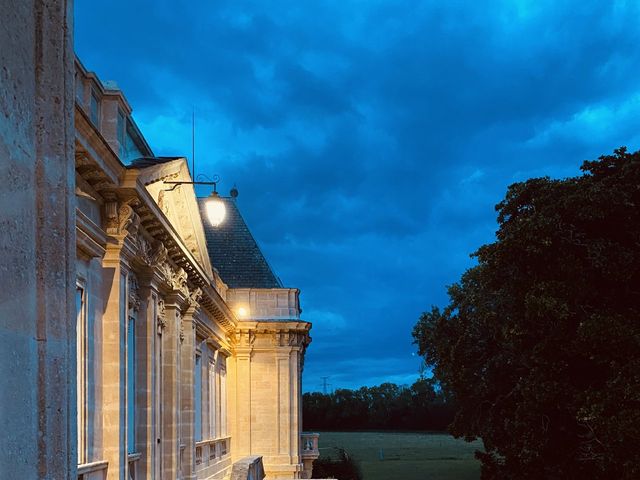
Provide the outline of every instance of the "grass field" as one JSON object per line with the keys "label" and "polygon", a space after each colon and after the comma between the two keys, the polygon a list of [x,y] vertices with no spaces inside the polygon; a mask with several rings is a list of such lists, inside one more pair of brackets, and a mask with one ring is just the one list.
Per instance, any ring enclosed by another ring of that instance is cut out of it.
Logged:
{"label": "grass field", "polygon": [[365,480],[476,480],[480,478],[480,464],[474,457],[474,451],[482,448],[481,442],[468,443],[445,434],[370,432],[320,432],[319,444],[321,456],[333,456],[335,446],[343,448],[359,462]]}

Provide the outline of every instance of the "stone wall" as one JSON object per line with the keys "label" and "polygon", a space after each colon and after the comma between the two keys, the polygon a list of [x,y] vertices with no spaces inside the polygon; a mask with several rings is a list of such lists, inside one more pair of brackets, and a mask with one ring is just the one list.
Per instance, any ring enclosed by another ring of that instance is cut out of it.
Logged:
{"label": "stone wall", "polygon": [[73,295],[75,278],[75,243],[73,148],[73,89],[72,2],[63,0],[0,1],[0,209],[0,355],[0,463],[0,478],[43,479],[71,479],[76,476],[75,455],[75,332]]}

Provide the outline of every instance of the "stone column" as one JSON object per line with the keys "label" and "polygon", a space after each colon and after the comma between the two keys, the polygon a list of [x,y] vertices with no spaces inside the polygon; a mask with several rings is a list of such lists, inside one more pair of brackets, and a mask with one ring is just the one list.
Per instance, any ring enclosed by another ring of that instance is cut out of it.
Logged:
{"label": "stone column", "polygon": [[103,261],[103,281],[105,308],[102,320],[102,398],[103,426],[102,431],[103,459],[109,462],[107,480],[124,480],[127,464],[126,429],[126,344],[127,310],[127,266],[122,258],[123,238],[116,244],[108,244]]}
{"label": "stone column", "polygon": [[279,462],[288,464],[291,463],[292,446],[294,439],[294,435],[292,431],[292,416],[295,412],[292,408],[292,394],[291,387],[292,383],[291,374],[291,347],[276,347],[275,357],[276,361],[278,379],[277,398],[278,409],[277,422],[277,434]]}
{"label": "stone column", "polygon": [[137,466],[137,477],[148,479],[153,478],[153,460],[156,438],[154,420],[154,378],[156,357],[155,340],[157,336],[157,310],[158,292],[151,284],[147,277],[138,274],[140,304],[136,328],[136,361],[137,365],[136,378],[136,406],[137,410],[136,431],[136,444],[141,456]]}
{"label": "stone column", "polygon": [[181,404],[181,440],[184,447],[182,461],[182,478],[186,480],[195,480],[195,442],[194,438],[195,416],[194,391],[195,347],[195,325],[193,317],[197,307],[195,298],[183,314],[181,326]]}
{"label": "stone column", "polygon": [[181,318],[181,302],[176,294],[165,298],[166,325],[162,335],[162,350],[163,354],[162,363],[162,451],[162,479],[178,479],[179,471],[180,439],[179,410],[180,388],[179,353],[179,333]]}
{"label": "stone column", "polygon": [[235,402],[236,426],[233,439],[234,443],[232,451],[234,458],[240,458],[251,454],[251,429],[252,425],[251,418],[251,366],[252,344],[255,337],[253,332],[249,331],[245,331],[237,334],[238,340],[235,351],[236,355],[235,362],[236,366],[235,371],[236,375],[235,390],[236,395]]}
{"label": "stone column", "polygon": [[72,0],[34,0],[28,1],[0,0],[0,179],[1,234],[0,246],[0,375],[0,478],[31,478],[64,480],[76,478],[76,336],[74,291],[75,275],[75,200],[73,107],[74,103],[72,16]]}
{"label": "stone column", "polygon": [[[300,352],[299,347],[295,346],[292,350],[290,356],[291,391],[290,394],[291,401],[290,420],[291,443],[290,458],[292,464],[297,464],[301,463],[300,452],[301,452],[300,443],[302,430],[302,426],[300,421],[302,412],[301,397]],[[296,341],[300,336],[296,335]]]}

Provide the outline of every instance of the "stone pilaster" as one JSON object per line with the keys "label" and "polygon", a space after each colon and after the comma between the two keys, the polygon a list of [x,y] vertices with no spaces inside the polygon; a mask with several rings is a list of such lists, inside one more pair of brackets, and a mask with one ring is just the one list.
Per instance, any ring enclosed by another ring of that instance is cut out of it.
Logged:
{"label": "stone pilaster", "polygon": [[293,413],[291,399],[292,395],[291,388],[292,384],[291,371],[291,361],[290,357],[291,347],[276,347],[275,357],[278,380],[277,395],[278,414],[277,417],[277,426],[278,438],[277,436],[279,462],[288,464],[291,463],[292,444],[294,441],[294,435],[291,429],[291,422]]}
{"label": "stone pilaster", "polygon": [[137,464],[137,478],[154,479],[153,460],[155,450],[156,438],[154,419],[154,401],[155,387],[154,382],[156,355],[155,343],[157,336],[157,310],[158,292],[152,287],[147,278],[138,275],[140,283],[139,293],[140,303],[136,325],[136,418],[136,447],[141,456]]}
{"label": "stone pilaster", "polygon": [[251,331],[244,331],[237,334],[237,345],[235,349],[235,373],[236,377],[235,386],[235,428],[233,434],[233,452],[234,458],[240,458],[251,454],[251,428],[252,424],[251,405],[251,393],[252,389],[251,380],[251,361],[253,345],[255,338],[255,333]]}
{"label": "stone pilaster", "polygon": [[195,444],[194,437],[195,415],[194,392],[195,346],[195,326],[193,317],[198,305],[195,297],[183,314],[181,326],[181,370],[180,374],[181,394],[181,440],[184,447],[182,458],[182,478],[186,480],[195,480]]}
{"label": "stone pilaster", "polygon": [[105,308],[102,320],[102,406],[103,414],[102,443],[103,447],[102,458],[109,462],[107,480],[124,480],[127,466],[126,427],[126,343],[127,313],[127,282],[128,268],[122,257],[123,239],[116,244],[108,244],[103,261],[103,280]]}
{"label": "stone pilaster", "polygon": [[181,300],[175,295],[165,298],[165,306],[166,324],[162,336],[162,423],[162,478],[177,479],[179,475],[180,449],[180,346],[179,336],[181,319]]}
{"label": "stone pilaster", "polygon": [[74,100],[72,18],[72,0],[34,0],[27,2],[0,0],[0,133],[0,206],[2,213],[0,244],[0,349],[3,358],[0,364],[0,478],[30,478],[68,480],[76,478],[76,339],[74,290],[75,276],[75,199],[73,105]]}

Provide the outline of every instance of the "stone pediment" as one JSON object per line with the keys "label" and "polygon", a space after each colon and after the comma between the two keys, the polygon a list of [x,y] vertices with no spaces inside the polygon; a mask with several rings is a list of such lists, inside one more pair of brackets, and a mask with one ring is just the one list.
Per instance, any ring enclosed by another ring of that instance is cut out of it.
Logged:
{"label": "stone pediment", "polygon": [[181,157],[156,157],[136,159],[129,168],[139,170],[138,179],[145,187],[178,234],[187,248],[212,279],[213,275],[210,259],[207,248],[202,221],[193,185],[186,184],[182,185],[168,184],[164,182],[193,181],[190,175],[186,158]]}

